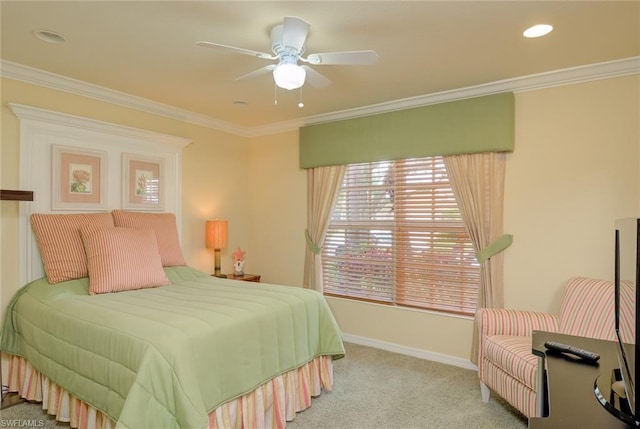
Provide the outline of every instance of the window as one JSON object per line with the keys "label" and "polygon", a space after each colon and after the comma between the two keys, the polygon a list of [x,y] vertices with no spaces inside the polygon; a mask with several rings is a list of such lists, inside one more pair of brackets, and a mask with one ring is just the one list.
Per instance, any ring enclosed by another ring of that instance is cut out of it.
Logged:
{"label": "window", "polygon": [[480,267],[450,186],[442,157],[430,157],[349,165],[329,225],[322,252],[324,293],[328,295],[460,314],[473,315],[476,307]]}

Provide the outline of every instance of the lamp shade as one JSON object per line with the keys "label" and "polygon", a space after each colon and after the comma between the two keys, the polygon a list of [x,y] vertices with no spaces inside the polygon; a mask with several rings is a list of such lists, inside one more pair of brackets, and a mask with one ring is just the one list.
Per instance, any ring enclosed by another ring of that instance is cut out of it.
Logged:
{"label": "lamp shade", "polygon": [[304,68],[296,64],[286,63],[282,63],[277,65],[273,72],[275,82],[278,87],[289,90],[295,89],[300,87],[304,84],[306,76],[306,72]]}
{"label": "lamp shade", "polygon": [[228,228],[228,224],[227,220],[213,219],[215,220],[207,220],[206,225],[206,247],[212,249],[221,249],[227,247]]}

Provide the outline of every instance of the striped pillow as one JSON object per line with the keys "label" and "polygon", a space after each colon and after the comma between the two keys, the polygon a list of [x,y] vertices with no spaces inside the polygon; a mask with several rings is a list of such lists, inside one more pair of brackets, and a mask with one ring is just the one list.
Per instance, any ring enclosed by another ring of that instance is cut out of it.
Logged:
{"label": "striped pillow", "polygon": [[172,213],[145,213],[116,210],[112,210],[115,227],[121,227],[139,229],[151,229],[155,231],[159,250],[161,257],[163,266],[181,266],[186,264],[180,244],[178,235],[175,215]]}
{"label": "striped pillow", "polygon": [[115,227],[98,229],[86,228],[80,230],[86,253],[89,276],[89,295],[140,289],[170,284],[162,266],[154,231],[150,229],[132,229]]}
{"label": "striped pillow", "polygon": [[48,281],[52,284],[73,279],[87,277],[88,273],[85,253],[80,233],[80,227],[95,228],[114,227],[114,222],[111,213],[72,214],[36,214],[31,215],[30,220]]}

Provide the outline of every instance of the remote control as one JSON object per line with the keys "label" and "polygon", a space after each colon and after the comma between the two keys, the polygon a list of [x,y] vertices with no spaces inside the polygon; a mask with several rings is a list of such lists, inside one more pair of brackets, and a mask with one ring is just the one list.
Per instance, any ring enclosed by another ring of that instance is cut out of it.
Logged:
{"label": "remote control", "polygon": [[601,357],[596,353],[565,344],[553,341],[546,341],[544,345],[547,349],[563,353],[570,354],[590,362],[597,362]]}

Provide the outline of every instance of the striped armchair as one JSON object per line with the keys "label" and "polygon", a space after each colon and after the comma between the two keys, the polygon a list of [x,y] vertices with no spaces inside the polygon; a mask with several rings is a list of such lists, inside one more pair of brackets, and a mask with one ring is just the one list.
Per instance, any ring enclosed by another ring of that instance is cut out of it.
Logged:
{"label": "striped armchair", "polygon": [[[480,345],[479,349],[478,368],[482,397],[485,402],[489,401],[490,391],[495,392],[527,417],[537,416],[536,376],[538,363],[537,357],[532,354],[531,331],[538,330],[608,340],[615,340],[614,323],[614,291],[613,282],[573,276],[566,284],[558,315],[538,312],[503,309],[480,309],[476,315]],[[635,291],[628,284],[621,291],[622,334],[625,341],[630,341],[634,338],[632,324],[635,305]]]}

